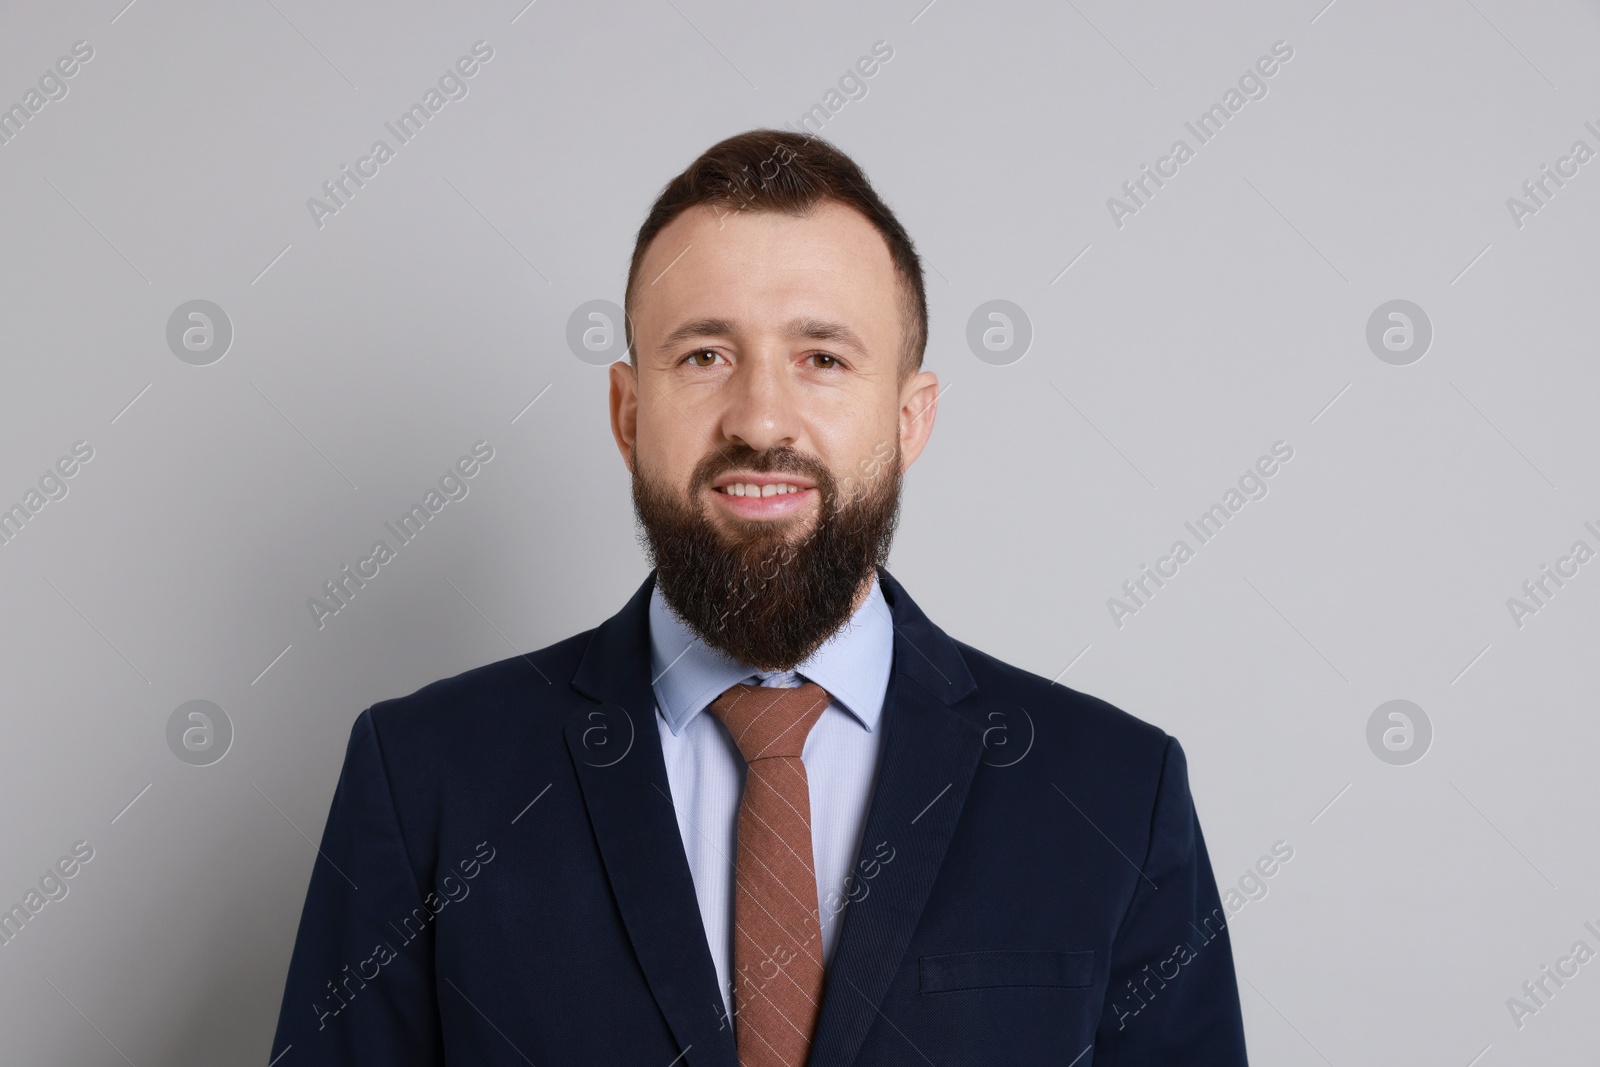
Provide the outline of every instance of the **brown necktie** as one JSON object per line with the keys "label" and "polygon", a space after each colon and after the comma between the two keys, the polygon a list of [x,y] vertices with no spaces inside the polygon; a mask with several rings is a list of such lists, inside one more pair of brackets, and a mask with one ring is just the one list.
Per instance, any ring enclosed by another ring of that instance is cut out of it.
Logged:
{"label": "brown necktie", "polygon": [[789,688],[736,684],[711,703],[710,710],[724,723],[747,762],[748,771],[739,810],[736,867],[734,989],[735,1037],[741,1067],[802,1067],[808,1054],[822,997],[824,969],[818,914],[818,885],[813,859],[808,781],[801,755],[807,736],[831,699],[815,682]]}

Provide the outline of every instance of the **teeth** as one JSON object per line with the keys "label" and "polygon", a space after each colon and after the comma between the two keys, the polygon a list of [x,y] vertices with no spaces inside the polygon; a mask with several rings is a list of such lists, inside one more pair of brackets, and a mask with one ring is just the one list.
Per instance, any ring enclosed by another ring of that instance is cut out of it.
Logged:
{"label": "teeth", "polygon": [[762,497],[777,495],[784,495],[803,491],[802,487],[787,483],[775,483],[762,486],[754,483],[732,483],[724,487],[722,491],[729,495],[739,496]]}

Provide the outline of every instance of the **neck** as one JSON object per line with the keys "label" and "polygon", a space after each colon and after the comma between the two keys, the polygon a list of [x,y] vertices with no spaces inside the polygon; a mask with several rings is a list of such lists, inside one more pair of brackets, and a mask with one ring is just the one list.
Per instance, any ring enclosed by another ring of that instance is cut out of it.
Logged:
{"label": "neck", "polygon": [[852,617],[863,605],[870,594],[875,576],[875,572],[863,580],[856,593],[852,603],[851,612]]}

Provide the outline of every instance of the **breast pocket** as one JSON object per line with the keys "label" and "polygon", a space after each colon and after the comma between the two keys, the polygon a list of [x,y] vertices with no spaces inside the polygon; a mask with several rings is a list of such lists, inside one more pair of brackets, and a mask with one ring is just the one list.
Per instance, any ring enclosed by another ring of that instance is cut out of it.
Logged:
{"label": "breast pocket", "polygon": [[1089,986],[1093,980],[1095,951],[1031,950],[990,950],[926,956],[920,957],[920,989],[923,994],[966,989],[1025,986],[1080,988]]}

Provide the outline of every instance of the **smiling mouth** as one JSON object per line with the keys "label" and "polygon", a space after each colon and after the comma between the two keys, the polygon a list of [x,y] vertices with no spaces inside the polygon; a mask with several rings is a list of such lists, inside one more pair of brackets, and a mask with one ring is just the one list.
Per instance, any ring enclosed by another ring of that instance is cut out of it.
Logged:
{"label": "smiling mouth", "polygon": [[762,484],[751,482],[732,482],[726,485],[714,487],[714,491],[728,496],[741,497],[768,497],[804,493],[808,487],[794,483],[782,482]]}
{"label": "smiling mouth", "polygon": [[710,489],[716,502],[715,509],[733,518],[760,520],[786,520],[806,512],[820,493],[818,489],[799,480],[790,481],[781,476],[754,475],[761,480],[743,480],[735,476],[721,478]]}

